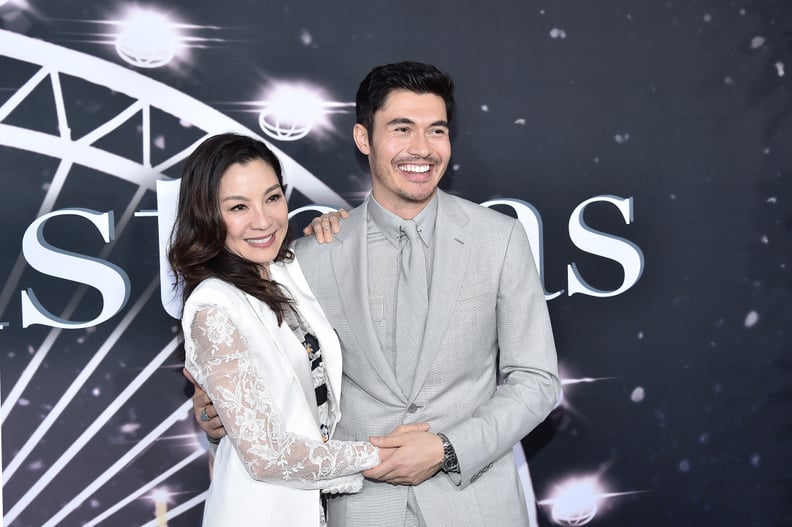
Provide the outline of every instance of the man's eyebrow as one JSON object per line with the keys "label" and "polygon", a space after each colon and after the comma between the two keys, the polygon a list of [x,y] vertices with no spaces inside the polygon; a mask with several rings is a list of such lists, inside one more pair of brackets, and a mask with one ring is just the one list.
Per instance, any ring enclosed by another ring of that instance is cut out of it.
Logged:
{"label": "man's eyebrow", "polygon": [[[401,124],[416,124],[412,119],[404,117],[398,117],[400,118],[395,118],[388,122],[385,126],[389,126]],[[446,120],[439,120],[430,124],[429,126],[432,127],[440,126],[448,128],[450,126]]]}
{"label": "man's eyebrow", "polygon": [[386,126],[390,126],[400,124],[415,124],[413,120],[405,117],[398,117],[400,118],[395,118],[390,121],[386,124]]}

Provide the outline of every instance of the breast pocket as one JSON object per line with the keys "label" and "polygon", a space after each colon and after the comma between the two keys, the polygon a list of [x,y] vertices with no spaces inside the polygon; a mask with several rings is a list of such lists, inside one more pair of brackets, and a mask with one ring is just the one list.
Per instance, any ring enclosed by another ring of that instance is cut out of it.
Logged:
{"label": "breast pocket", "polygon": [[463,284],[460,288],[458,299],[460,301],[488,295],[494,292],[494,288],[487,282],[476,282],[478,283],[467,284]]}
{"label": "breast pocket", "polygon": [[494,303],[495,293],[494,288],[485,282],[480,282],[467,285],[463,284],[460,289],[457,299],[454,305],[453,316],[458,322],[468,326],[465,331],[477,332],[480,325],[489,323],[489,317],[494,314]]}

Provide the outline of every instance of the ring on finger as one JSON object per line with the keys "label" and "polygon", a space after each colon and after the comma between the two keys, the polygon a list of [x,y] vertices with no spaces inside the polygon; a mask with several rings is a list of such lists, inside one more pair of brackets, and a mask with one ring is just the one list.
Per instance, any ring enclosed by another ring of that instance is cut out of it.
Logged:
{"label": "ring on finger", "polygon": [[206,422],[210,420],[211,418],[206,412],[206,408],[203,408],[200,415],[200,420],[204,422]]}

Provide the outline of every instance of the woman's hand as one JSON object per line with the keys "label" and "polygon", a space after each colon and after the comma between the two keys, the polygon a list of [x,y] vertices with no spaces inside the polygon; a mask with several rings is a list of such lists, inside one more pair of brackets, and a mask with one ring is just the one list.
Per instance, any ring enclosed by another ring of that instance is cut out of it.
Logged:
{"label": "woman's hand", "polygon": [[340,220],[348,218],[349,214],[345,209],[339,207],[338,211],[326,213],[316,217],[312,220],[310,224],[303,229],[304,236],[309,236],[313,234],[318,243],[326,243],[332,241],[332,234],[336,234],[340,232]]}
{"label": "woman's hand", "polygon": [[225,429],[215,409],[211,400],[204,390],[197,383],[186,369],[182,369],[183,373],[188,380],[194,385],[195,391],[192,399],[194,415],[197,423],[207,436],[210,441],[217,442],[226,435]]}

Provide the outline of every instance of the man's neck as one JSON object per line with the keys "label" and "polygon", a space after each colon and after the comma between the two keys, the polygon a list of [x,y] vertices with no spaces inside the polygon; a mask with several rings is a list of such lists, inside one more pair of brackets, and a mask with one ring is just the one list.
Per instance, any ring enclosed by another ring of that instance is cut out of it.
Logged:
{"label": "man's neck", "polygon": [[427,200],[420,202],[412,202],[404,200],[397,203],[388,203],[378,199],[374,191],[372,191],[372,197],[381,207],[404,220],[409,220],[413,219],[431,203],[437,192],[437,189]]}

